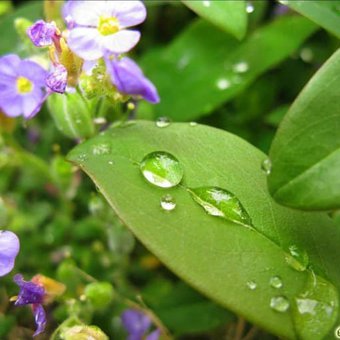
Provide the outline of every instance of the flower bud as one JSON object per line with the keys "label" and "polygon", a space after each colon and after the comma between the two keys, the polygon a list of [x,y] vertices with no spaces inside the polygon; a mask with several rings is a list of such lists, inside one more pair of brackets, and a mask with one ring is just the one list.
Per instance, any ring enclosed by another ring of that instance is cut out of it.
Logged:
{"label": "flower bud", "polygon": [[97,340],[107,340],[109,339],[105,333],[99,328],[95,326],[79,325],[75,326],[74,326],[67,329],[61,334],[61,338],[65,340],[86,340],[90,339]]}
{"label": "flower bud", "polygon": [[93,282],[95,283],[88,284],[85,288],[85,292],[84,292],[87,299],[92,303],[94,307],[99,308],[104,308],[108,306],[112,301],[114,297],[114,290],[111,284],[107,282]]}
{"label": "flower bud", "polygon": [[62,95],[58,94],[54,94],[50,95],[47,101],[48,107],[57,127],[62,133],[68,137],[77,139],[78,138],[84,138],[92,136],[95,131],[95,129],[88,103],[79,93],[75,92],[76,93]]}

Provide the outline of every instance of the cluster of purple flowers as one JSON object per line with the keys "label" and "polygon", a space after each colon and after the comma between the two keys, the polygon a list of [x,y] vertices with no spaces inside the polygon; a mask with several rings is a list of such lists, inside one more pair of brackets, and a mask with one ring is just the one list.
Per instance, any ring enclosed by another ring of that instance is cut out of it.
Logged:
{"label": "cluster of purple flowers", "polygon": [[[142,71],[134,61],[122,54],[130,51],[138,42],[140,38],[140,31],[127,29],[143,22],[146,17],[146,10],[142,1],[91,1],[69,0],[63,7],[63,16],[67,26],[67,31],[61,32],[54,22],[36,21],[27,31],[28,36],[36,47],[49,47],[52,64],[51,70],[47,71],[37,63],[29,60],[22,60],[16,55],[6,55],[0,59],[0,110],[10,117],[22,116],[26,119],[32,118],[38,112],[50,93],[65,93],[70,76],[69,71],[75,65],[67,65],[61,59],[64,50],[71,51],[77,58],[81,58],[84,68],[90,64],[94,66],[102,59],[104,59],[107,72],[114,87],[122,94],[139,98],[140,97],[152,103],[159,103],[159,98],[156,88],[144,75]],[[72,86],[77,85],[72,82]]]}

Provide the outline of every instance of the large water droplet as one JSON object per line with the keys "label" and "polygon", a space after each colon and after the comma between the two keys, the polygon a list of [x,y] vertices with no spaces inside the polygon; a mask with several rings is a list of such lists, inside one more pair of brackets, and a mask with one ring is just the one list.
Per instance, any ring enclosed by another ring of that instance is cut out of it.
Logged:
{"label": "large water droplet", "polygon": [[175,209],[176,207],[176,202],[172,195],[168,194],[162,197],[160,203],[162,209],[166,211],[171,211]]}
{"label": "large water droplet", "polygon": [[274,276],[270,278],[270,283],[271,287],[278,289],[282,287],[283,287],[283,283],[281,278],[278,276]]}
{"label": "large water droplet", "polygon": [[209,0],[206,0],[202,1],[203,6],[206,7],[210,7],[211,5],[211,1]]}
{"label": "large water droplet", "polygon": [[252,281],[248,281],[246,284],[247,286],[250,290],[254,290],[258,287],[257,286],[256,282],[251,280]]}
{"label": "large water droplet", "polygon": [[192,197],[209,215],[221,217],[239,224],[250,227],[252,226],[251,218],[250,217],[238,198],[232,193],[224,189],[216,187],[199,187],[201,188],[188,189]]}
{"label": "large water droplet", "polygon": [[223,90],[228,89],[231,85],[230,81],[228,79],[224,78],[221,78],[217,80],[216,85],[219,90]]}
{"label": "large water droplet", "polygon": [[262,162],[261,167],[261,168],[266,175],[269,175],[271,172],[272,164],[270,159],[266,159]]}
{"label": "large water droplet", "polygon": [[299,338],[304,339],[322,339],[329,333],[337,319],[338,309],[338,294],[336,288],[331,283],[312,272],[310,273],[305,290],[295,298],[295,302],[293,305],[293,319]]}
{"label": "large water droplet", "polygon": [[171,122],[169,118],[165,117],[159,117],[156,121],[156,126],[160,128],[164,128],[169,126]]}
{"label": "large water droplet", "polygon": [[274,298],[273,296],[270,302],[270,307],[274,310],[278,312],[285,312],[289,309],[290,305],[290,304],[287,298],[283,296],[275,296]]}
{"label": "large water droplet", "polygon": [[313,50],[311,48],[305,47],[300,52],[300,57],[304,62],[309,63],[313,61],[314,55]]}
{"label": "large water droplet", "polygon": [[184,172],[183,168],[178,160],[174,156],[166,152],[159,151],[148,154],[144,157],[140,165],[140,169],[143,175],[147,180],[147,181],[156,186],[164,188],[170,188],[175,186],[179,184],[183,178]]}
{"label": "large water droplet", "polygon": [[309,263],[309,258],[307,253],[299,248],[297,245],[292,245],[290,246],[289,247],[289,251],[290,255],[286,254],[286,262],[294,269],[298,271],[305,271]]}
{"label": "large water droplet", "polygon": [[246,6],[246,12],[250,14],[251,13],[253,13],[255,9],[252,3],[250,2],[248,2]]}
{"label": "large water droplet", "polygon": [[249,65],[248,63],[244,61],[241,61],[239,62],[235,64],[234,64],[233,68],[234,72],[239,73],[244,73],[248,71],[249,69]]}
{"label": "large water droplet", "polygon": [[92,151],[93,155],[106,155],[110,153],[111,152],[111,148],[110,144],[106,143],[101,143],[96,145],[95,144],[92,148]]}

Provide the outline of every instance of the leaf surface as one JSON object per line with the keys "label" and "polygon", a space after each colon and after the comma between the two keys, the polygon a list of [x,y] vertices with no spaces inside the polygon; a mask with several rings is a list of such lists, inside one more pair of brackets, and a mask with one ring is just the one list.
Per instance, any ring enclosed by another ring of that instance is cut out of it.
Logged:
{"label": "leaf surface", "polygon": [[[297,270],[288,265],[289,249],[292,245],[306,252],[316,274],[325,277],[336,286],[340,288],[340,274],[338,266],[340,234],[326,214],[299,212],[277,205],[267,191],[265,174],[261,169],[261,163],[267,156],[240,138],[226,132],[206,126],[177,123],[161,129],[152,122],[139,121],[126,126],[113,128],[75,148],[68,156],[69,160],[79,165],[92,179],[122,220],[144,244],[172,270],[191,285],[222,305],[262,327],[280,336],[291,339],[296,338],[290,311],[280,313],[270,307],[272,298],[283,295],[293,304],[295,297],[303,291],[310,275],[310,270]],[[225,219],[209,215],[192,198],[186,188],[197,188],[202,186],[216,186],[230,191],[238,198],[252,219],[253,229]],[[174,155],[184,168],[184,178],[179,186],[167,189],[155,186],[146,181],[139,168],[140,162],[148,153],[162,151]],[[164,194],[171,194],[178,204],[172,212],[161,210],[160,201]],[[282,279],[283,287],[279,289],[270,286],[270,279],[276,275]],[[256,282],[256,289],[248,288],[251,281]],[[334,312],[336,318],[338,301],[334,301]]]}

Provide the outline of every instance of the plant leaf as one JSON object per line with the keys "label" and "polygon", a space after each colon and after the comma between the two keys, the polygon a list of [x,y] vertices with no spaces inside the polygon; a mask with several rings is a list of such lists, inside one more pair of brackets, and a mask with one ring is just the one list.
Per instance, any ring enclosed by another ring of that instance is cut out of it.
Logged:
{"label": "plant leaf", "polygon": [[305,210],[325,210],[336,209],[340,207],[340,118],[340,99],[339,95],[340,79],[340,50],[338,50],[316,74],[297,98],[281,125],[271,147],[270,156],[272,163],[272,170],[268,180],[269,188],[272,195],[281,204]]}
{"label": "plant leaf", "polygon": [[318,0],[314,1],[296,0],[288,0],[286,1],[282,1],[283,4],[288,6],[299,13],[313,21],[333,34],[339,38],[340,38],[340,27],[339,23],[340,17],[340,6],[337,1],[329,0]]}
{"label": "plant leaf", "polygon": [[[262,327],[280,336],[292,339],[295,335],[290,313],[279,313],[270,308],[271,298],[282,294],[291,301],[304,290],[305,283],[310,274],[310,270],[298,271],[288,265],[286,259],[289,255],[289,249],[294,243],[295,249],[301,249],[309,255],[310,264],[318,275],[327,277],[335,286],[340,287],[340,274],[338,267],[340,233],[326,214],[298,212],[278,205],[273,201],[266,189],[266,176],[259,165],[267,156],[240,138],[223,131],[205,126],[176,123],[164,128],[159,128],[152,122],[131,123],[125,126],[113,128],[75,148],[68,156],[69,160],[79,165],[92,179],[121,219],[148,248],[154,253],[171,269],[191,285],[218,302]],[[208,215],[192,198],[186,188],[196,188],[202,186],[219,186],[235,194],[251,217],[255,230],[218,217]],[[147,154],[160,150],[170,153],[180,161],[185,171],[182,185],[167,189],[154,186],[147,182],[140,172],[139,163]],[[177,202],[176,208],[171,212],[160,209],[160,199],[165,194],[171,194]],[[269,284],[271,276],[279,276],[283,282],[282,290],[273,289]],[[248,281],[255,281],[257,286],[255,290],[248,289]],[[334,301],[336,314],[338,301]]]}
{"label": "plant leaf", "polygon": [[186,0],[181,2],[185,3],[184,4],[195,12],[200,16],[225,31],[230,33],[240,40],[245,37],[247,26],[247,19],[246,4],[244,0],[218,1],[198,1]]}
{"label": "plant leaf", "polygon": [[161,100],[160,104],[152,107],[154,116],[168,116],[177,121],[183,121],[194,120],[201,116],[210,114],[215,108],[234,97],[248,86],[259,76],[289,56],[309,36],[318,28],[313,23],[302,17],[283,17],[256,31],[245,42],[240,43],[208,23],[204,21],[198,21],[193,24],[169,46],[149,53],[141,61],[146,74],[155,84],[160,94]]}

